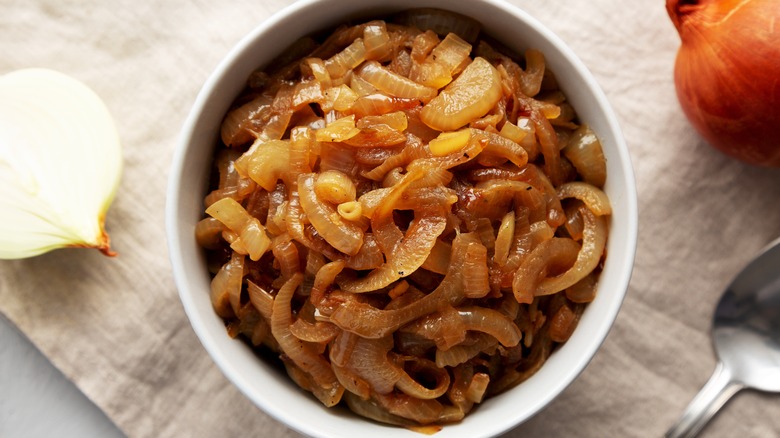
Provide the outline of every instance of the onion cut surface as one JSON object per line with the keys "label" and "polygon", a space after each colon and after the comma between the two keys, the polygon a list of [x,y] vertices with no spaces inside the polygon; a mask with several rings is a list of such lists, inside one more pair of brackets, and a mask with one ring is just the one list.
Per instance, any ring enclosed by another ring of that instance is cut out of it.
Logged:
{"label": "onion cut surface", "polygon": [[76,79],[53,70],[35,68],[14,71],[0,76],[0,211],[0,259],[15,259],[35,256],[58,248],[69,247],[95,248],[107,255],[114,255],[104,226],[106,215],[119,185],[123,162],[118,132],[107,107],[97,94]]}

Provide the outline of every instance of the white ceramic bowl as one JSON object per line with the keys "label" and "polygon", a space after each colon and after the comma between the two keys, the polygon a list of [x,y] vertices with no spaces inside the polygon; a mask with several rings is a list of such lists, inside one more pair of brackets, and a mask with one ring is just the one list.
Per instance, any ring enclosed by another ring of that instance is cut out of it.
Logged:
{"label": "white ceramic bowl", "polygon": [[212,309],[209,298],[209,278],[203,253],[194,240],[194,226],[203,214],[202,200],[206,190],[213,150],[218,138],[220,123],[228,107],[241,90],[249,74],[278,55],[278,51],[305,34],[329,28],[348,20],[380,17],[390,12],[417,7],[435,7],[452,10],[477,19],[495,37],[518,52],[530,47],[540,49],[581,119],[589,124],[601,138],[608,165],[608,180],[605,188],[614,208],[607,250],[608,256],[601,276],[597,298],[587,308],[571,339],[553,354],[539,372],[514,389],[485,401],[459,424],[449,425],[435,436],[441,438],[494,436],[512,428],[534,415],[567,387],[590,361],[605,338],[623,301],[633,266],[637,229],[637,208],[634,178],[626,146],[612,110],[600,88],[582,63],[561,40],[522,10],[499,0],[301,0],[269,18],[248,35],[229,53],[204,85],[183,128],[174,160],[168,189],[167,230],[174,275],[184,308],[198,337],[221,370],[245,395],[266,412],[299,432],[315,437],[360,437],[371,436],[419,438],[419,434],[400,428],[379,425],[356,416],[343,409],[328,409],[296,387],[283,373],[261,360],[243,343],[228,337],[223,322]]}

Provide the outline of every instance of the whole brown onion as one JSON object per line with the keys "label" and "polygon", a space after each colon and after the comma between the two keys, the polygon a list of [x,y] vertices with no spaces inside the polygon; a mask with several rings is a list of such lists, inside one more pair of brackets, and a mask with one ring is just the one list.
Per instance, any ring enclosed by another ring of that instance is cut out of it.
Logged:
{"label": "whole brown onion", "polygon": [[680,36],[682,44],[677,55],[674,74],[677,96],[686,115],[694,127],[712,146],[733,157],[755,165],[780,167],[780,0],[667,0],[666,8]]}

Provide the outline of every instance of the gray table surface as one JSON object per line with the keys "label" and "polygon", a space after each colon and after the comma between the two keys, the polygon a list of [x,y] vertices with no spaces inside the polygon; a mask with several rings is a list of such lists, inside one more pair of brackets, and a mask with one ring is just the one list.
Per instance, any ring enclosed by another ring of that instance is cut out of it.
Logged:
{"label": "gray table surface", "polygon": [[124,436],[109,419],[60,372],[13,324],[0,313],[0,438],[28,438],[49,437],[72,438],[79,437],[122,438]]}

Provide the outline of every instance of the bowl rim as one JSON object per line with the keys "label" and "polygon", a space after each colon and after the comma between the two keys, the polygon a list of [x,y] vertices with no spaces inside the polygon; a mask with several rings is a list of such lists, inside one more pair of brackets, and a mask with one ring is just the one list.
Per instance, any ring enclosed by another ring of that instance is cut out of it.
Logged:
{"label": "bowl rim", "polygon": [[[310,436],[329,437],[318,425],[300,421],[285,408],[268,397],[262,397],[250,389],[251,385],[236,366],[227,359],[219,344],[231,338],[215,338],[206,326],[193,297],[182,252],[181,232],[179,219],[182,211],[179,198],[182,188],[180,184],[185,173],[188,154],[193,136],[200,132],[197,125],[215,88],[247,50],[254,45],[256,40],[290,17],[322,4],[337,3],[338,0],[298,0],[283,8],[258,24],[225,55],[202,86],[180,132],[173,157],[166,194],[165,216],[169,255],[180,300],[194,331],[211,358],[225,376],[248,398],[267,413],[290,428]],[[636,253],[638,226],[638,209],[635,177],[627,146],[615,114],[603,91],[585,65],[566,43],[535,18],[516,5],[499,0],[482,0],[473,3],[483,3],[494,9],[508,13],[548,41],[585,83],[604,116],[612,138],[616,142],[614,146],[616,163],[610,163],[621,170],[626,215],[621,244],[623,258],[617,261],[609,260],[608,265],[617,272],[612,283],[619,291],[602,311],[604,318],[594,324],[589,335],[597,340],[588,342],[582,354],[557,383],[548,389],[533,408],[527,410],[524,416],[491,423],[491,430],[478,430],[479,433],[497,434],[509,430],[538,413],[563,391],[585,368],[602,345],[613,325],[627,293]],[[459,6],[443,0],[420,0],[419,7],[431,6],[458,11]],[[364,5],[351,7],[350,14],[364,12],[379,2],[368,2]],[[394,7],[395,3],[387,1],[388,10],[404,10],[407,6]],[[446,429],[457,427],[448,425],[438,435],[444,438]],[[613,233],[611,229],[609,244],[613,244]],[[401,1],[405,5],[411,1]],[[476,436],[471,432],[467,436]]]}

